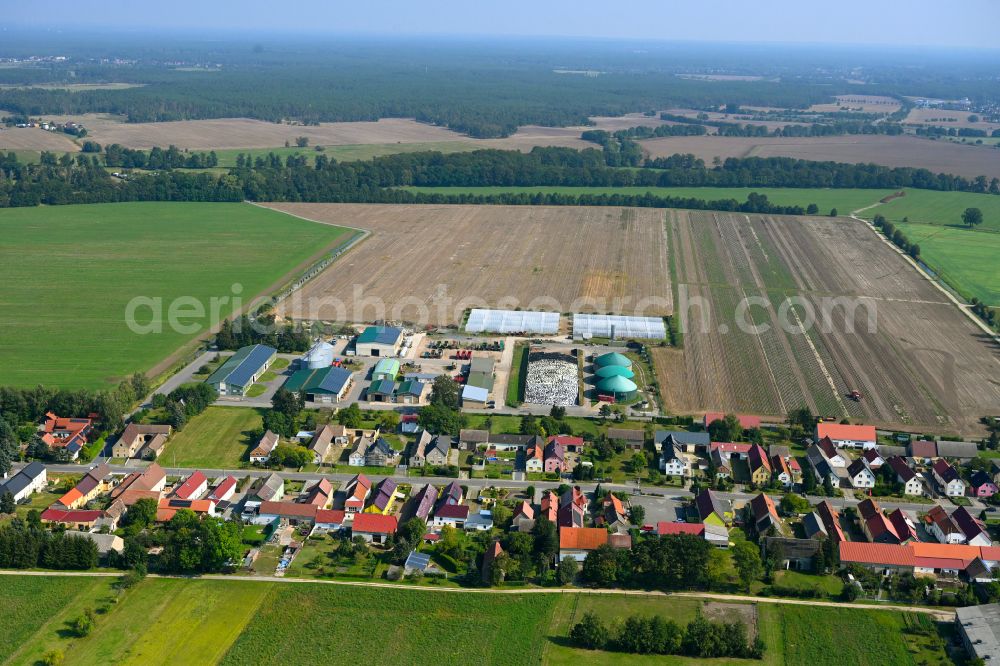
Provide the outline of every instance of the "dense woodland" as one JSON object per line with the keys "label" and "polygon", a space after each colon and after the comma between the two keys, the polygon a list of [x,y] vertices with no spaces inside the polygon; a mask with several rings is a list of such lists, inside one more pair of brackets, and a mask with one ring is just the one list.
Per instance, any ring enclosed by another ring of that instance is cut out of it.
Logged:
{"label": "dense woodland", "polygon": [[[125,34],[78,37],[11,30],[5,33],[5,56],[59,55],[66,58],[0,68],[0,83],[25,86],[47,84],[47,88],[9,88],[0,90],[0,108],[25,116],[109,113],[137,122],[226,117],[305,122],[374,120],[387,117],[411,117],[478,137],[507,136],[526,123],[553,126],[586,124],[588,117],[675,108],[776,107],[794,110],[829,101],[837,94],[877,94],[983,98],[995,95],[995,64],[989,55],[966,54],[961,62],[963,78],[957,77],[952,57],[928,63],[925,50],[889,53],[853,48],[848,59],[837,47],[786,47],[765,51],[748,46],[661,44],[623,45],[609,42],[521,40],[517,42],[350,39],[248,42],[244,39],[221,37],[208,42],[185,36],[144,39]],[[51,88],[61,83],[132,83],[138,87],[79,91]],[[720,71],[762,77],[756,80],[708,80],[697,77]]]}

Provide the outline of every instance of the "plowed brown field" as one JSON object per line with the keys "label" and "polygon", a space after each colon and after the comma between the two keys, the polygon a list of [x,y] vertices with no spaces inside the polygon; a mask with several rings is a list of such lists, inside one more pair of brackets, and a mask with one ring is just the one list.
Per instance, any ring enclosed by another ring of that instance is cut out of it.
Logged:
{"label": "plowed brown field", "polygon": [[298,319],[366,321],[384,318],[437,325],[459,323],[465,308],[490,307],[633,314],[668,315],[672,306],[663,210],[565,207],[308,204],[269,204],[270,207],[309,219],[371,230],[373,234],[279,307],[280,314]]}
{"label": "plowed brown field", "polygon": [[[673,211],[668,226],[679,291],[706,302],[711,313],[703,329],[698,307],[686,307],[683,295],[676,303],[677,313],[688,312],[683,351],[659,348],[654,353],[665,404],[676,413],[719,410],[781,416],[804,405],[820,415],[854,419],[888,427],[917,426],[940,432],[975,433],[979,417],[1000,413],[1000,350],[939,291],[860,221],[838,218],[810,219]],[[741,331],[738,304],[748,297],[758,298],[741,320],[769,326],[760,334]],[[824,307],[824,298],[858,299],[838,306]],[[844,394],[856,389],[864,394],[861,403],[851,402]],[[790,296],[801,300],[784,314],[780,308]],[[869,331],[869,311],[875,312],[873,333]],[[849,307],[856,315],[852,326],[847,318]],[[808,325],[810,309],[816,316],[815,325]]]}

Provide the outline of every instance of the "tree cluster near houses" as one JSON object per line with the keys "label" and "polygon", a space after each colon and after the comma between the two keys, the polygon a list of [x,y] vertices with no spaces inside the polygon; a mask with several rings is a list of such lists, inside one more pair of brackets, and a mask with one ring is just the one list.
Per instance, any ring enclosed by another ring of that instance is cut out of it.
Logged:
{"label": "tree cluster near houses", "polygon": [[702,659],[725,658],[762,659],[766,648],[762,639],[758,635],[750,641],[746,626],[741,622],[713,622],[700,614],[685,626],[656,615],[649,617],[630,615],[620,625],[608,627],[593,613],[589,612],[570,630],[570,638],[577,647],[593,650],[609,650],[634,654],[679,655]]}

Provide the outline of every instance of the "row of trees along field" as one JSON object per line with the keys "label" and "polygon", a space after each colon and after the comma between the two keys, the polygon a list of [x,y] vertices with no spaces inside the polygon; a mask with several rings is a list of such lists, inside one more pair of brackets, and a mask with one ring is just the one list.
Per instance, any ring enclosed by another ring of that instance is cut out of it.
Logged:
{"label": "row of trees along field", "polygon": [[304,156],[244,158],[226,174],[167,171],[131,176],[123,181],[109,178],[97,155],[64,155],[54,163],[23,164],[13,152],[0,158],[0,207],[131,201],[292,201],[394,203],[494,203],[572,205],[621,205],[710,209],[797,214],[804,212],[804,206],[776,207],[761,197],[745,205],[733,200],[710,202],[701,199],[639,195],[584,195],[557,193],[462,195],[415,193],[398,188],[406,186],[541,186],[604,187],[633,186],[844,188],[910,188],[1000,194],[1000,180],[936,174],[924,169],[798,160],[790,158],[730,158],[712,168],[689,154],[656,159],[655,168],[621,169],[605,166],[603,152],[594,149],[536,148],[529,152],[487,150],[445,155],[435,152],[390,155],[369,161],[337,162],[320,153],[310,165]]}

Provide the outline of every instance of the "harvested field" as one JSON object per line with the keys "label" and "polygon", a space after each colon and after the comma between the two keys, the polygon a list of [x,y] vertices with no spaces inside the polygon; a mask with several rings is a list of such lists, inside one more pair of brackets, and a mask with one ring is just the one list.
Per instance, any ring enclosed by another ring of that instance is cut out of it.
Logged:
{"label": "harvested field", "polygon": [[935,171],[971,177],[982,175],[989,177],[1000,177],[1000,150],[991,147],[964,145],[909,136],[844,136],[801,138],[787,137],[772,137],[766,138],[702,136],[698,137],[669,137],[645,140],[640,142],[651,157],[667,156],[678,153],[692,153],[710,163],[714,157],[760,157],[783,156],[809,160],[861,163],[872,162],[892,167],[920,167]]}
{"label": "harvested field", "polygon": [[[966,111],[929,108],[913,108],[903,121],[905,123],[938,126],[949,128],[964,128],[981,129],[990,132],[995,129],[1000,128],[1000,124],[996,123],[982,122],[981,115]],[[973,115],[979,116],[980,120],[976,122],[971,122],[967,119]]]}
{"label": "harvested field", "polygon": [[[406,119],[385,119],[375,122],[324,123],[317,126],[301,126],[238,118],[149,123],[124,123],[113,117],[93,115],[75,118],[88,128],[88,138],[106,144],[117,143],[134,148],[175,145],[183,149],[263,148],[283,146],[286,140],[294,145],[296,137],[307,137],[311,145],[346,145],[453,141],[462,137],[450,130]],[[52,117],[53,120],[64,120],[69,118]]]}
{"label": "harvested field", "polygon": [[[917,426],[939,432],[977,433],[979,417],[1000,412],[1000,351],[949,300],[860,221],[831,218],[813,219],[672,211],[668,224],[678,292],[677,312],[688,319],[683,351],[658,347],[653,350],[665,404],[671,412],[688,413],[712,409],[781,417],[797,407],[807,406],[820,415],[844,417],[888,427]],[[710,314],[704,324],[697,305],[685,306],[684,292],[689,303],[702,298]],[[807,309],[816,314],[815,324],[804,335],[800,322],[809,320]],[[862,392],[864,399],[856,404],[843,396],[854,388]],[[745,297],[757,299],[741,316],[737,308]],[[747,332],[742,323],[768,326],[758,334]],[[832,308],[827,298],[858,299]],[[869,311],[875,312],[874,331],[869,330]]]}
{"label": "harvested field", "polygon": [[0,150],[24,150],[70,152],[74,152],[80,149],[66,133],[48,131],[38,128],[12,128],[0,128]]}
{"label": "harvested field", "polygon": [[[365,321],[383,318],[434,324],[459,324],[464,310],[473,307],[531,310],[609,312],[634,315],[644,299],[656,299],[644,312],[650,315],[668,314],[672,307],[662,210],[569,207],[385,205],[279,203],[268,206],[310,219],[372,230],[373,234],[278,308],[281,314],[298,319]],[[345,306],[339,309],[333,299],[338,299]]]}
{"label": "harvested field", "polygon": [[851,110],[869,113],[891,114],[900,109],[900,102],[892,97],[868,95],[841,95],[836,97],[835,103],[813,105],[808,109],[811,111],[827,113],[839,112],[842,107],[847,107]]}

